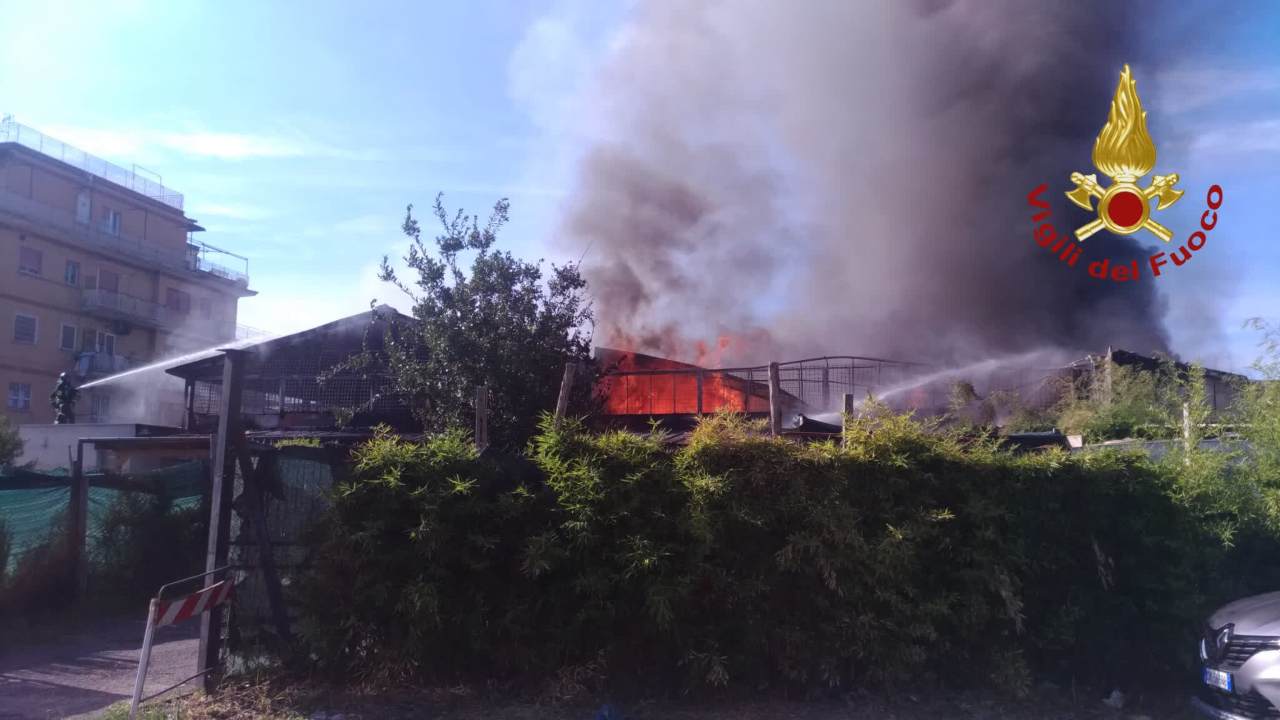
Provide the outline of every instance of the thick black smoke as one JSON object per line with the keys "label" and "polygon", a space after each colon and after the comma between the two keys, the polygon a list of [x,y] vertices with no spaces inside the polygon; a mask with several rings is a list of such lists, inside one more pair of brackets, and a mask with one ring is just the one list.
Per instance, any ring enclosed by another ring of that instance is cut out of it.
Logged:
{"label": "thick black smoke", "polygon": [[592,101],[611,127],[610,136],[587,153],[565,230],[575,248],[591,247],[584,265],[602,326],[598,340],[695,360],[695,342],[734,336],[723,362],[848,353],[946,362],[1050,348],[1093,352],[1112,345],[1142,352],[1168,349],[1161,302],[1150,276],[1124,284],[1088,278],[1083,262],[1105,256],[1121,263],[1146,256],[1135,240],[1101,233],[1087,241],[1081,266],[1069,269],[1033,242],[1027,193],[1047,181],[1055,226],[1064,234],[1091,219],[1064,199],[1070,171],[1094,172],[1089,157],[1124,63],[1133,65],[1140,95],[1144,81],[1130,6],[1065,2],[1042,6],[990,0],[900,3],[745,0],[693,3],[677,1],[642,4],[615,50]]}

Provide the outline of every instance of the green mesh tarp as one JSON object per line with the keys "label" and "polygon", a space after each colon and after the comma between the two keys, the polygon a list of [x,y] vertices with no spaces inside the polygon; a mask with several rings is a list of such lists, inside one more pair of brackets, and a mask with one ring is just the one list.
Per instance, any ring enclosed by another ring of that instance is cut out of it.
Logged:
{"label": "green mesh tarp", "polygon": [[[0,547],[7,540],[9,546],[8,561],[0,572],[7,573],[18,563],[24,554],[63,533],[71,498],[71,478],[63,473],[42,473],[24,470],[0,471],[0,518],[5,536],[0,538]],[[89,491],[87,512],[86,551],[89,558],[96,558],[101,543],[103,522],[109,510],[119,498],[131,494],[167,497],[173,510],[179,510],[197,506],[202,502],[207,473],[205,461],[192,461],[160,469],[143,472],[109,476],[99,473],[88,473]],[[133,485],[147,490],[123,490],[120,485]]]}
{"label": "green mesh tarp", "polygon": [[[64,517],[70,501],[70,486],[54,487],[0,490],[0,534],[0,545],[8,544],[8,560],[4,567],[0,567],[0,575],[8,572],[8,568],[15,566],[18,560],[29,551],[48,542],[59,520]],[[7,478],[0,476],[0,489]]]}
{"label": "green mesh tarp", "polygon": [[[327,462],[312,458],[292,456],[284,452],[276,457],[275,474],[282,497],[271,496],[265,506],[266,522],[272,545],[272,555],[286,592],[306,560],[308,547],[305,543],[305,531],[319,519],[330,506],[329,494],[334,482],[333,468]],[[233,610],[240,641],[250,648],[263,630],[268,630],[271,623],[270,607],[262,575],[258,570],[261,559],[260,547],[248,524],[238,515],[233,515],[232,528],[231,563],[249,569],[237,589],[237,601]],[[237,493],[243,485],[237,482]]]}

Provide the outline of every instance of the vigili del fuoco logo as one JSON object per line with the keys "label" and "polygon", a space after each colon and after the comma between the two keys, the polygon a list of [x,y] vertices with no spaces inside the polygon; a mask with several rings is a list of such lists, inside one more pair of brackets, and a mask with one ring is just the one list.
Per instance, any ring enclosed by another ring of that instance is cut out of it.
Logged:
{"label": "vigili del fuoco logo", "polygon": [[[1129,66],[1125,64],[1106,121],[1095,142],[1092,159],[1095,168],[1112,180],[1110,184],[1100,184],[1097,174],[1071,173],[1070,178],[1075,187],[1064,194],[1076,205],[1097,214],[1097,218],[1074,230],[1074,239],[1061,233],[1049,222],[1050,206],[1042,197],[1049,185],[1042,183],[1027,196],[1028,205],[1038,210],[1033,216],[1035,242],[1067,266],[1076,268],[1084,254],[1085,242],[1104,229],[1116,235],[1127,236],[1144,230],[1165,243],[1172,243],[1174,233],[1153,217],[1152,201],[1156,202],[1154,212],[1162,211],[1179,201],[1185,192],[1174,188],[1180,179],[1179,174],[1155,175],[1145,188],[1138,182],[1155,167],[1156,148],[1146,126],[1146,119]],[[1205,245],[1208,234],[1217,224],[1217,211],[1223,200],[1222,188],[1215,184],[1206,193],[1207,208],[1201,217],[1199,227],[1174,252],[1158,251],[1149,256],[1145,271],[1136,259],[1126,263],[1113,263],[1107,255],[1105,240],[1089,242],[1090,260],[1080,266],[1093,278],[1118,282],[1138,281],[1146,271],[1153,277],[1160,277],[1163,271],[1184,265]]]}

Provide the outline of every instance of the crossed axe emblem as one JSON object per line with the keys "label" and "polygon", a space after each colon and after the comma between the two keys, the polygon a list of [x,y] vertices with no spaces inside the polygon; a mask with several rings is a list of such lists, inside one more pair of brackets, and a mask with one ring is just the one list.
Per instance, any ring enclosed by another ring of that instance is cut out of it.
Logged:
{"label": "crossed axe emblem", "polygon": [[1096,174],[1085,175],[1074,171],[1070,177],[1076,188],[1065,193],[1072,202],[1087,210],[1094,211],[1092,200],[1096,198],[1100,201],[1097,210],[1098,218],[1077,229],[1074,234],[1081,242],[1104,228],[1120,235],[1128,235],[1144,228],[1166,243],[1172,240],[1172,231],[1151,218],[1149,200],[1159,198],[1157,209],[1162,211],[1177,202],[1185,192],[1173,188],[1180,179],[1177,173],[1153,176],[1150,186],[1142,188],[1135,184],[1133,177],[1115,177],[1116,182],[1106,189],[1099,187]]}

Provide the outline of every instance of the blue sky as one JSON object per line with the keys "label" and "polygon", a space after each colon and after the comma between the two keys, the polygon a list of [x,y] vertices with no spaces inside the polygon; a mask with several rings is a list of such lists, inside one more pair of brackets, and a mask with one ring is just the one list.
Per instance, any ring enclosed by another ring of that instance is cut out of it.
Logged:
{"label": "blue sky", "polygon": [[[575,101],[627,15],[626,1],[371,3],[303,2],[176,2],[132,0],[125,2],[5,3],[0,14],[0,112],[119,164],[139,163],[187,196],[188,213],[208,228],[203,240],[249,257],[253,287],[262,294],[241,304],[241,323],[273,331],[300,329],[396,297],[373,276],[379,257],[405,247],[398,228],[406,202],[427,209],[438,190],[449,204],[483,212],[502,195],[512,198],[513,221],[505,240],[519,255],[557,259],[550,235],[573,177]],[[1134,66],[1161,154],[1159,172],[1180,171],[1187,194],[1162,220],[1184,238],[1203,210],[1203,189],[1215,182],[1227,189],[1220,224],[1196,261],[1158,282],[1170,301],[1175,347],[1192,347],[1208,362],[1239,369],[1250,362],[1254,337],[1238,329],[1245,316],[1280,316],[1280,247],[1272,241],[1280,199],[1280,48],[1273,39],[1280,22],[1280,5],[1253,5],[1209,17],[1202,11],[1173,10],[1154,19],[1180,38],[1158,70]]]}
{"label": "blue sky", "polygon": [[570,158],[560,156],[558,99],[572,95],[622,8],[591,3],[404,3],[216,2],[4,3],[0,35],[0,110],[43,132],[128,167],[137,162],[186,195],[187,211],[209,230],[200,239],[249,257],[252,285],[261,295],[241,302],[241,323],[269,330],[293,330],[367,308],[370,299],[393,300],[395,295],[373,277],[380,256],[406,247],[399,228],[407,202],[428,210],[437,191],[445,191],[447,203],[483,213],[503,195],[513,200],[513,221],[505,239],[517,253],[538,258],[569,179]]}

